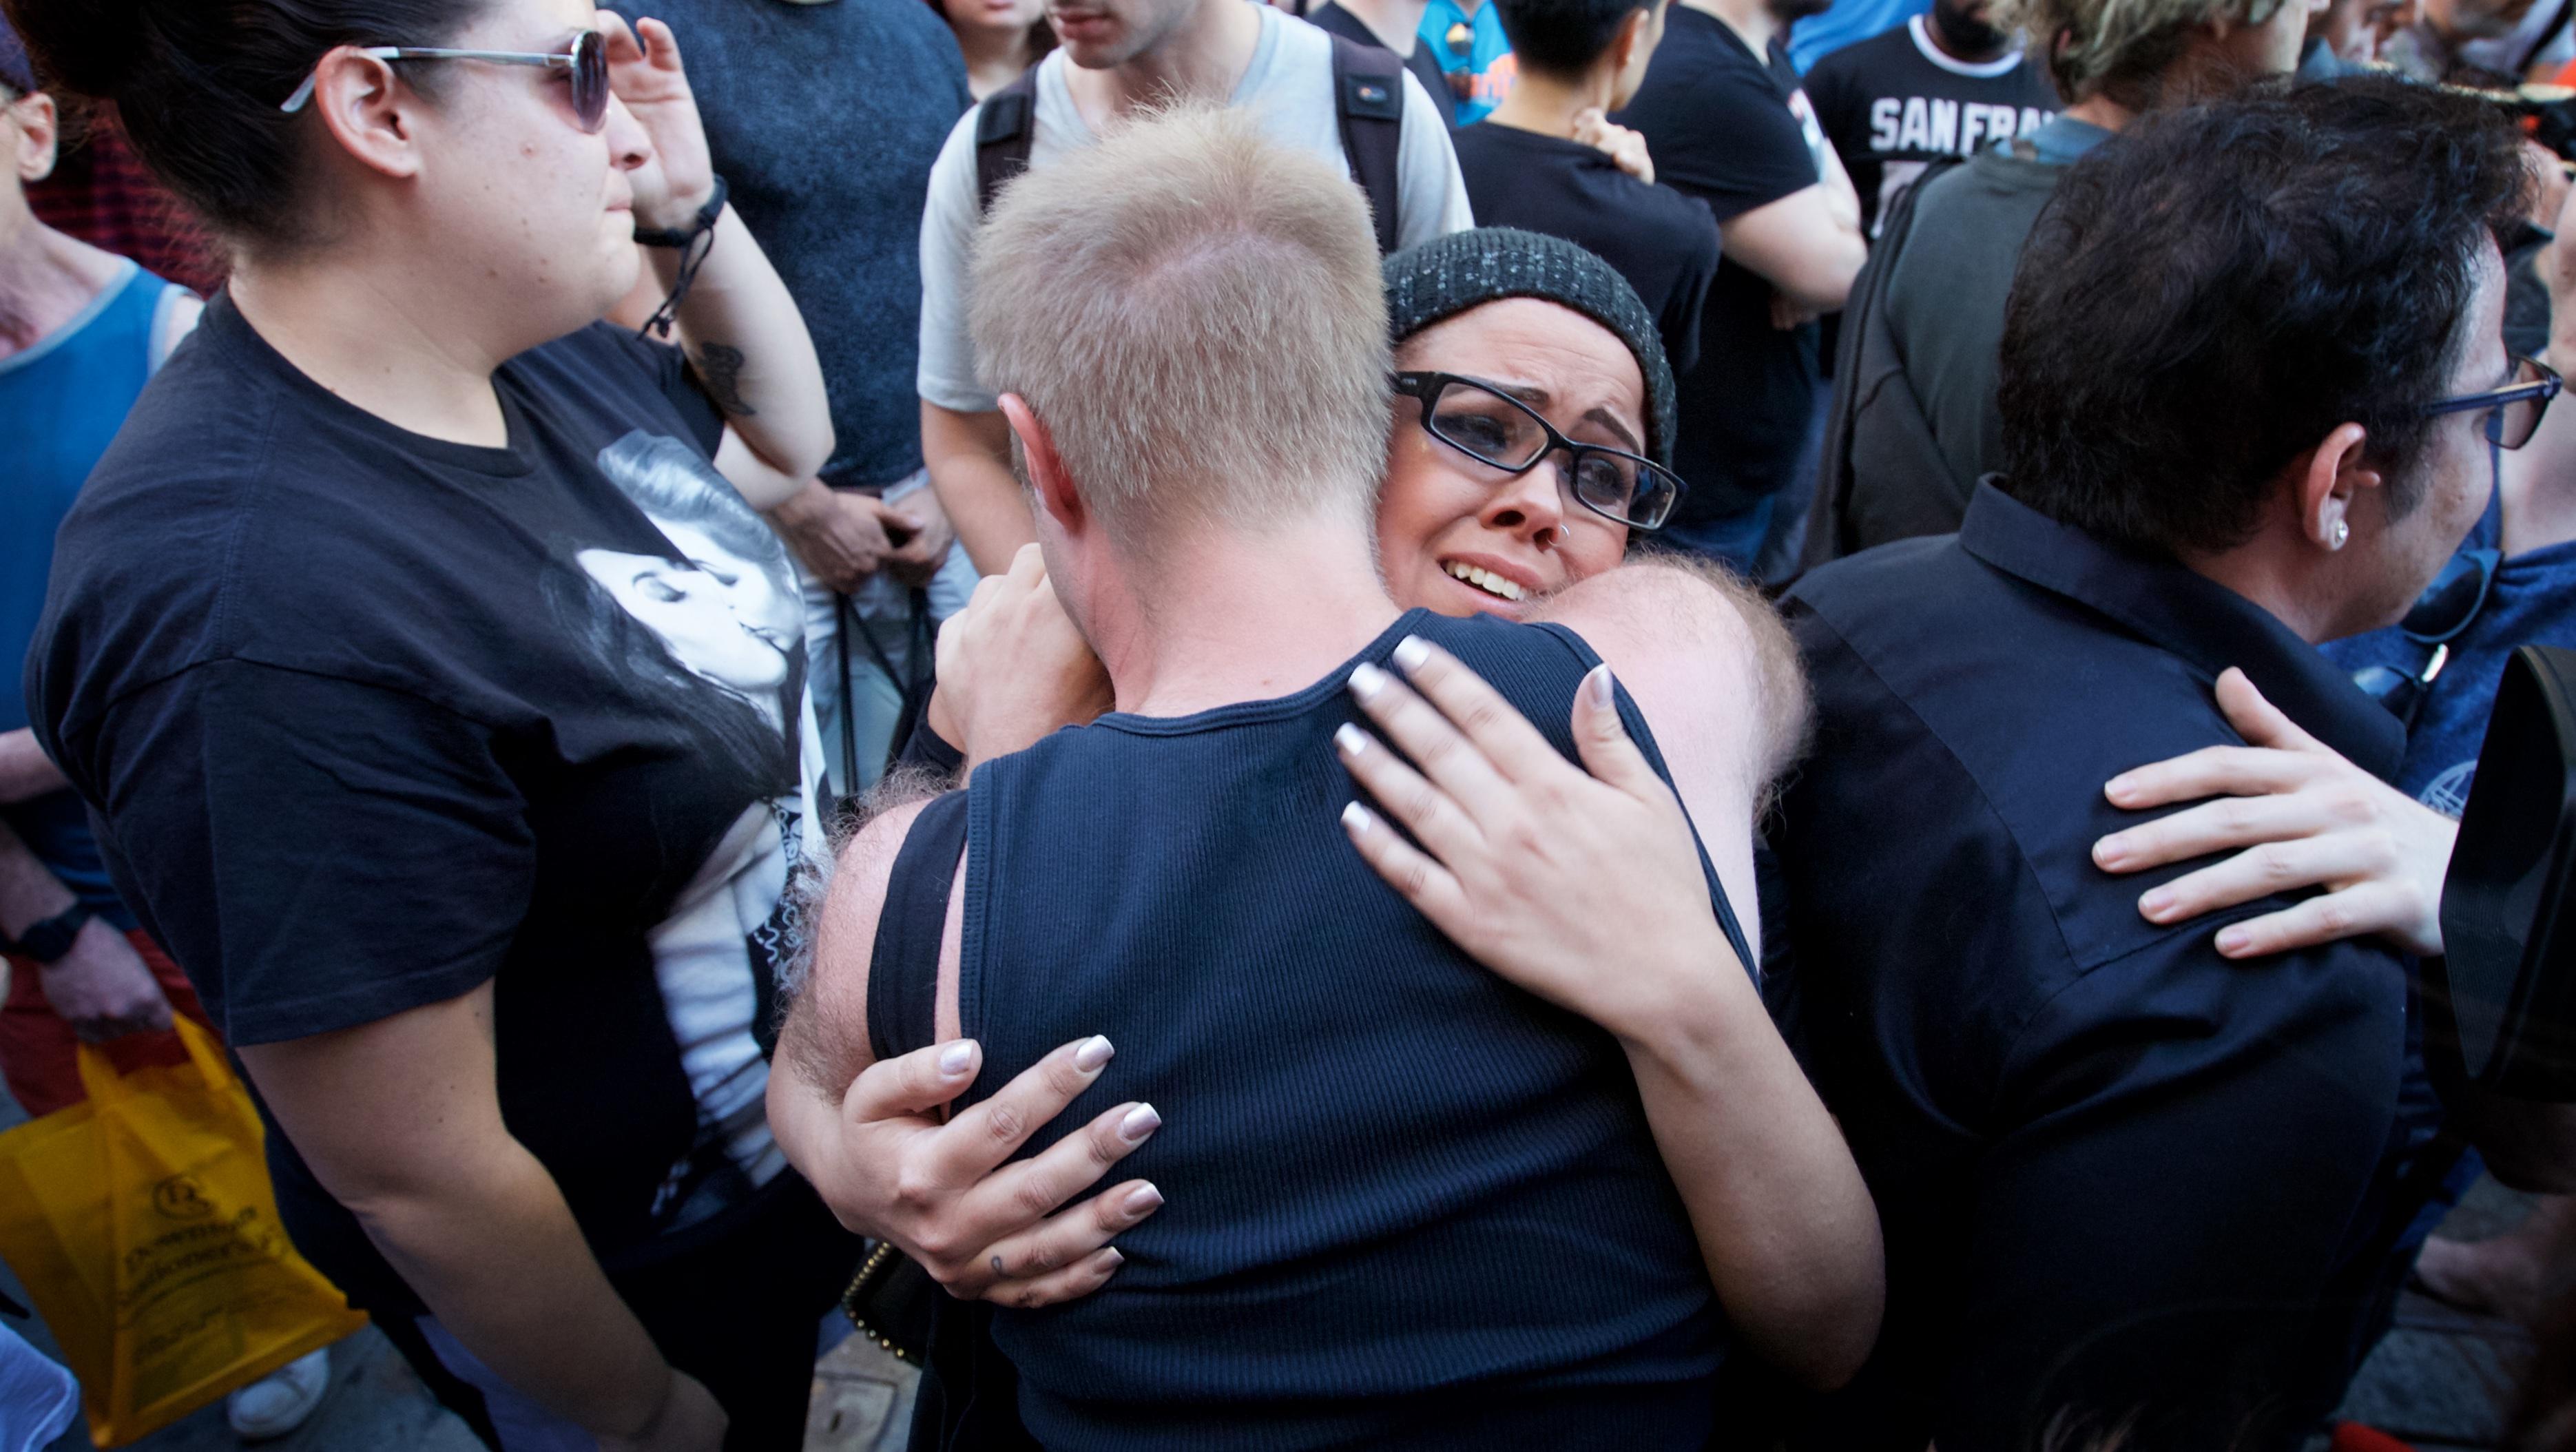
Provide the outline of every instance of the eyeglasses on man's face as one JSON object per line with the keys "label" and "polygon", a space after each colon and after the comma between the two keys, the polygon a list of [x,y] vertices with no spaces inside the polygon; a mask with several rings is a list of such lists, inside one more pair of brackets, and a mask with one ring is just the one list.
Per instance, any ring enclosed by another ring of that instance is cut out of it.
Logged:
{"label": "eyeglasses on man's face", "polygon": [[2490,442],[2504,449],[2519,449],[2534,436],[2549,403],[2563,388],[2562,377],[2547,365],[2529,357],[2513,357],[2511,381],[2499,388],[2432,402],[2420,410],[2427,415],[2487,411],[2483,432]]}
{"label": "eyeglasses on man's face", "polygon": [[1564,491],[1585,509],[1627,527],[1651,531],[1664,525],[1686,486],[1672,471],[1629,451],[1570,440],[1528,404],[1493,383],[1443,372],[1408,371],[1391,376],[1395,393],[1420,401],[1420,425],[1433,438],[1513,477],[1525,474],[1552,455],[1563,451],[1568,461],[1562,478]]}
{"label": "eyeglasses on man's face", "polygon": [[[610,92],[604,41],[598,31],[577,31],[564,51],[548,53],[391,46],[359,48],[358,54],[388,61],[468,60],[511,65],[541,66],[565,71],[569,77],[573,115],[583,133],[597,133],[604,125]],[[314,93],[318,78],[318,66],[281,105],[280,110],[292,114],[306,106]]]}

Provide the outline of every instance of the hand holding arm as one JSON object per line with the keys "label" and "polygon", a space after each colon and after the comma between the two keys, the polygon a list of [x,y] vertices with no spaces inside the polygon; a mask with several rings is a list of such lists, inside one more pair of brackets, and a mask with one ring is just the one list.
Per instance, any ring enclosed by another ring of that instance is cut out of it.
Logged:
{"label": "hand holding arm", "polygon": [[[742,441],[786,481],[804,480],[820,471],[835,447],[828,402],[819,363],[797,305],[737,213],[728,206],[704,250],[704,263],[676,314],[681,339],[699,378]],[[612,92],[651,136],[654,156],[631,174],[637,227],[686,229],[711,196],[714,175],[701,121],[672,31],[659,20],[645,19],[633,30],[615,12],[602,11],[597,20],[607,44]],[[665,289],[675,285],[682,258],[677,248],[647,249]],[[744,490],[755,508],[774,507],[780,500]]]}
{"label": "hand holding arm", "polygon": [[2216,682],[2217,702],[2249,746],[2208,748],[2124,773],[2105,785],[2111,803],[2134,812],[2190,801],[2199,804],[2098,840],[2095,863],[2113,874],[2139,872],[2226,850],[2235,855],[2149,891],[2140,898],[2140,914],[2157,923],[2178,922],[2276,894],[2320,887],[2326,891],[2280,911],[2226,926],[2217,936],[2218,951],[2228,958],[2253,958],[2368,934],[2381,934],[2407,951],[2427,956],[2441,953],[2440,896],[2458,824],[2381,782],[2306,733],[2263,698],[2242,671],[2230,668]]}
{"label": "hand holding arm", "polygon": [[809,572],[829,588],[846,594],[857,589],[883,566],[892,548],[883,523],[884,507],[876,499],[861,492],[835,490],[810,477],[796,494],[767,512],[772,523]]}
{"label": "hand holding arm", "polygon": [[[1063,1045],[980,1104],[950,1116],[948,1107],[973,1084],[982,1066],[980,1044],[958,1038],[885,1061],[874,1061],[866,1011],[875,931],[896,856],[920,809],[918,803],[882,811],[844,848],[816,925],[812,968],[790,1000],[767,1093],[768,1120],[783,1151],[847,1228],[892,1242],[955,1296],[1026,1307],[1077,1298],[1105,1284],[1122,1260],[1109,1241],[1159,1209],[1162,1194],[1146,1181],[1129,1179],[1066,1209],[1161,1123],[1148,1105],[1117,1104],[1037,1156],[1006,1164],[1037,1127],[1053,1120],[1097,1081],[1114,1056],[1107,1039],[1095,1037]],[[941,1022],[952,1022],[964,893],[953,892],[941,950]]]}
{"label": "hand holding arm", "polygon": [[1572,729],[1588,773],[1566,762],[1497,692],[1441,650],[1409,641],[1397,658],[1415,690],[1381,670],[1354,673],[1352,692],[1413,765],[1354,727],[1336,738],[1342,759],[1364,788],[1424,844],[1419,851],[1357,802],[1345,810],[1345,827],[1364,859],[1456,943],[1500,975],[1609,1029],[1625,1048],[1659,1149],[1689,1211],[1709,1274],[1730,1320],[1763,1354],[1818,1387],[1838,1385],[1855,1371],[1875,1339],[1884,1294],[1875,1208],[1839,1132],[1771,1024],[1753,984],[1717,925],[1688,817],[1620,725],[1608,667],[1597,668],[1578,693]]}
{"label": "hand holding arm", "polygon": [[927,587],[943,567],[957,536],[935,488],[925,487],[883,505],[893,546],[886,558],[885,567],[904,585],[915,588]]}

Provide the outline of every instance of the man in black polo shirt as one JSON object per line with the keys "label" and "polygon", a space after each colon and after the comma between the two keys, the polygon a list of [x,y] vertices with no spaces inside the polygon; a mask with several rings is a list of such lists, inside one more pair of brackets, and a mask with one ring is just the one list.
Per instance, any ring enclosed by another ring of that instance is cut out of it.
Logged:
{"label": "man in black polo shirt", "polygon": [[1805,85],[1823,129],[1853,179],[1870,232],[1929,163],[1948,157],[1965,157],[2036,129],[2060,108],[2057,95],[2039,66],[2025,64],[2022,50],[1988,16],[1989,0],[1936,0],[1931,9],[1888,31],[1826,55],[1807,74]]}
{"label": "man in black polo shirt", "polygon": [[2409,1169],[2399,1087],[2410,1071],[2411,962],[2391,946],[2355,940],[2243,965],[2215,951],[2220,927],[2285,905],[2278,897],[2173,925],[2147,922],[2138,895],[2206,861],[2115,879],[2092,861],[2094,839],[2138,821],[2107,803],[2103,784],[2123,770],[2206,746],[2242,744],[2211,698],[2213,678],[2234,665],[2307,732],[2379,775],[2397,768],[2404,733],[2313,646],[2396,620],[2481,513],[2493,483],[2489,428],[2516,442],[2529,420],[2491,397],[2521,377],[2500,342],[2504,273],[2491,232],[2519,210],[2515,137],[2477,105],[2391,81],[2361,80],[2162,114],[2070,169],[2024,254],[2001,351],[2005,474],[1979,489],[1959,535],[1897,543],[1811,573],[1788,607],[1818,696],[1820,741],[1785,807],[1790,917],[1819,1077],[1869,1179],[1885,1224],[1889,1312],[1874,1358],[1814,1446],[1989,1452],[2040,1445],[2052,1423],[2070,1447],[2126,1422],[2125,1450],[2285,1446],[2337,1401],[2393,1278],[2389,1246],[2428,1187]]}
{"label": "man in black polo shirt", "polygon": [[1454,134],[1453,143],[1474,213],[1481,225],[1519,228],[1570,240],[1612,263],[1655,317],[1673,370],[1685,374],[1697,364],[1701,313],[1720,260],[1720,235],[1706,203],[1655,183],[1643,140],[1603,119],[1634,97],[1663,33],[1671,0],[1494,0],[1518,61],[1516,86],[1483,122]]}

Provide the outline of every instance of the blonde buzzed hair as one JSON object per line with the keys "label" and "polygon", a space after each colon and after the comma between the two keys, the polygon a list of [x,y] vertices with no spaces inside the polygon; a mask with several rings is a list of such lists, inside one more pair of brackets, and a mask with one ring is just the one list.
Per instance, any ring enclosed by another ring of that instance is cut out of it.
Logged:
{"label": "blonde buzzed hair", "polygon": [[1365,523],[1385,464],[1390,361],[1378,255],[1366,200],[1338,164],[1267,141],[1245,113],[1199,103],[1155,109],[1115,127],[1097,143],[1027,172],[1002,191],[971,249],[969,322],[984,383],[996,393],[1017,393],[1044,424],[1081,498],[1122,546],[1140,547],[1180,526],[1218,522],[1254,530],[1342,506]]}
{"label": "blonde buzzed hair", "polygon": [[2101,94],[2136,112],[2150,109],[2163,101],[2161,79],[2186,48],[2194,26],[2220,20],[2242,25],[2263,25],[2287,0],[1996,0],[1989,15],[1996,26],[2022,35],[2030,52],[2045,63],[2063,101],[2072,105]]}

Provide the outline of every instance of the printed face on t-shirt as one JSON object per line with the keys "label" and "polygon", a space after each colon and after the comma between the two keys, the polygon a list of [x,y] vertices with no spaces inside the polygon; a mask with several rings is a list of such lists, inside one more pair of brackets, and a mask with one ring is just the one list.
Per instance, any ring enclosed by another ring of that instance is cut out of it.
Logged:
{"label": "printed face on t-shirt", "polygon": [[651,630],[682,665],[705,680],[745,696],[780,688],[788,667],[783,649],[754,621],[745,618],[733,597],[740,576],[729,582],[725,566],[667,560],[658,556],[593,548],[578,552],[578,562],[626,611]]}

